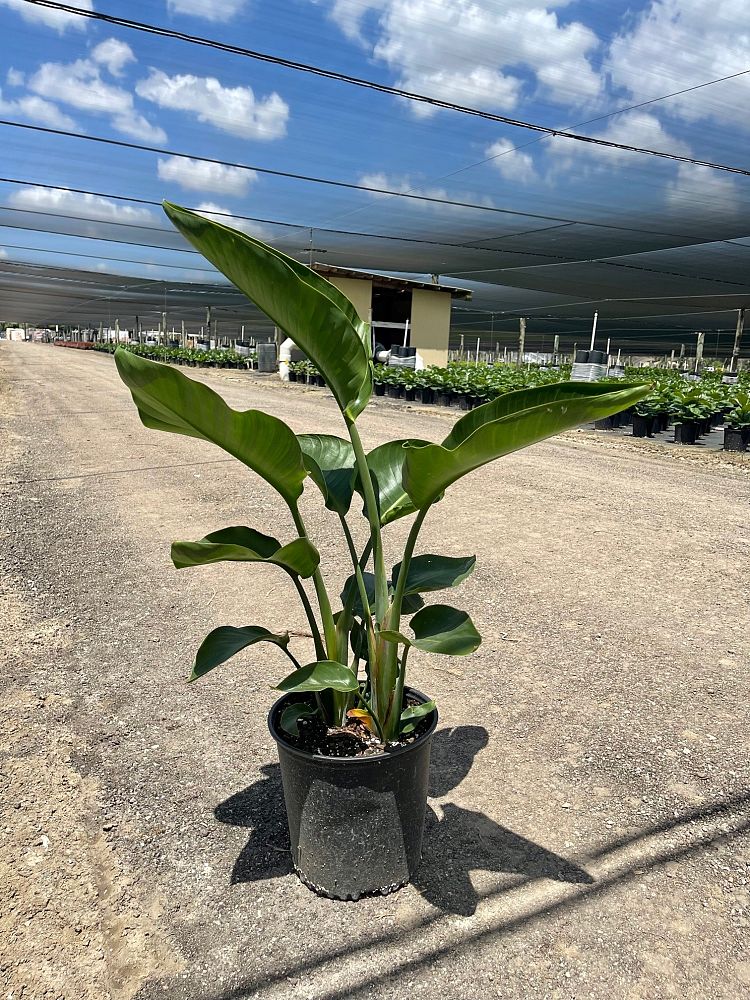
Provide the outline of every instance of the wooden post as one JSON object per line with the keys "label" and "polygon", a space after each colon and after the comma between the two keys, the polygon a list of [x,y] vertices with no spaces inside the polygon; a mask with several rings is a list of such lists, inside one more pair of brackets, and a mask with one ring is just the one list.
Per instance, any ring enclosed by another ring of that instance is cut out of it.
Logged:
{"label": "wooden post", "polygon": [[119,345],[120,337],[119,318],[116,318],[115,323],[115,343]]}
{"label": "wooden post", "polygon": [[684,367],[685,350],[685,345],[683,342],[680,347],[679,364],[680,371]]}
{"label": "wooden post", "polygon": [[523,362],[523,358],[525,347],[526,323],[526,318],[521,317],[519,321],[519,339],[518,362],[520,366]]}
{"label": "wooden post", "polygon": [[554,336],[553,347],[553,363],[557,363],[557,357],[559,353],[560,339],[559,334]]}
{"label": "wooden post", "polygon": [[460,338],[460,359],[462,362],[464,358],[465,342],[465,335],[461,333]]}
{"label": "wooden post", "polygon": [[739,308],[738,313],[735,337],[730,366],[730,372],[734,372],[735,365],[739,360],[740,350],[744,327],[744,322],[745,308]]}
{"label": "wooden post", "polygon": [[697,332],[697,340],[695,364],[695,372],[697,373],[702,362],[705,337],[705,332]]}
{"label": "wooden post", "polygon": [[183,349],[186,347],[186,338],[185,323],[184,318],[181,322],[181,345]]}

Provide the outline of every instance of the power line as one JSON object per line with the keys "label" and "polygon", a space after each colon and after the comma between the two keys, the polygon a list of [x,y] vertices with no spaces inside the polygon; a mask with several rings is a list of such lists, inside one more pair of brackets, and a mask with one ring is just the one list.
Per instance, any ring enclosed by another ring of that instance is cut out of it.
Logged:
{"label": "power line", "polygon": [[[457,243],[413,237],[290,223],[279,220],[244,215],[236,212],[212,211],[209,215],[301,230],[306,233],[313,232],[429,245],[455,249],[466,249],[532,256],[542,256],[556,259],[556,255],[527,251],[517,251],[494,247],[478,246],[479,240],[466,243]],[[678,240],[692,239],[692,235],[658,230],[593,222],[583,219],[566,219],[506,209],[494,209],[499,212],[555,222],[551,229],[576,225],[630,232],[650,236],[663,236]],[[62,191],[162,208],[161,201],[26,180],[0,176],[0,183]],[[31,212],[38,214],[90,221],[172,234],[172,230],[132,222],[128,223],[118,220],[94,219],[38,210],[16,208],[12,205],[0,205],[0,209]],[[486,241],[515,238],[521,236],[546,231],[538,228],[495,236],[487,236],[480,238]],[[746,247],[731,240],[712,240],[708,242]],[[201,211],[197,207],[191,211]]]}
{"label": "power line", "polygon": [[[472,250],[527,257],[542,257],[546,262],[541,264],[520,264],[516,267],[472,268],[465,271],[452,270],[443,272],[448,277],[459,278],[463,275],[471,275],[485,272],[502,274],[507,271],[589,264],[602,264],[609,267],[626,269],[655,274],[664,277],[675,277],[747,288],[746,283],[700,275],[671,271],[623,262],[621,258],[641,255],[645,251],[595,258],[571,258],[536,251],[478,247],[472,243],[468,245],[441,243],[436,241],[414,240],[404,237],[381,236],[376,238],[394,239],[460,249],[467,248]],[[88,216],[78,216],[66,213],[18,208],[11,206],[0,206],[0,211],[5,210],[22,214],[35,215],[89,223],[95,221],[103,225],[139,229],[173,235],[172,231],[159,227],[113,220],[93,220]],[[173,247],[133,240],[126,240],[111,236],[97,236],[89,234],[59,233],[51,229],[44,232],[65,237],[159,250],[169,253],[187,254],[202,257],[199,251],[188,247]],[[180,265],[142,261],[130,261],[135,263],[192,270],[205,270],[210,273],[209,269],[184,267]],[[0,228],[37,232],[37,227],[3,223],[0,215]],[[719,242],[750,250],[750,246],[729,241],[713,241],[709,243]],[[96,193],[98,197],[118,198],[122,200],[131,200],[124,196]],[[48,187],[54,190],[73,190],[47,185],[34,185],[30,182],[25,182],[35,186]],[[70,252],[71,256],[85,257],[89,255]],[[102,257],[98,259],[123,260],[127,259],[111,257]],[[349,233],[349,235],[367,236],[376,234]],[[41,253],[58,251],[36,248]],[[327,232],[338,232],[334,230],[316,230]],[[132,199],[144,203],[146,199]],[[691,246],[703,246],[700,242]],[[292,225],[285,222],[279,225]],[[157,206],[161,203],[151,202]],[[225,215],[229,213],[212,213]]]}
{"label": "power line", "polygon": [[[100,144],[208,163],[290,179],[373,194],[383,194],[415,201],[469,209],[496,214],[507,215],[557,222],[579,224],[595,228],[629,232],[646,233],[650,235],[678,235],[632,227],[515,210],[460,201],[433,196],[396,191],[389,189],[318,177],[208,157],[120,140],[4,119],[0,119],[0,126],[12,127],[39,133],[79,139]],[[724,168],[736,172],[750,176],[750,171],[737,168]]]}
{"label": "power line", "polygon": [[[630,152],[636,152],[750,177],[750,170],[663,151],[620,143],[496,114],[365,79],[253,50],[155,25],[90,10],[84,10],[52,0],[23,0],[36,6],[63,11],[75,16],[84,17],[159,36],[172,38],[295,70],[416,102],[548,135]],[[394,195],[399,192],[383,192]]]}

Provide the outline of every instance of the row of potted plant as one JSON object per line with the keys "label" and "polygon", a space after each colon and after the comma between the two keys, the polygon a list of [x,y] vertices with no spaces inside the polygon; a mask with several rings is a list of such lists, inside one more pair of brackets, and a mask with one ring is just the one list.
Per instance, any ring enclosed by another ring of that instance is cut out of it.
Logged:
{"label": "row of potted plant", "polygon": [[[173,347],[132,343],[127,345],[120,345],[124,349],[138,356],[153,359],[161,362],[192,367],[212,367],[242,369],[252,369],[256,362],[256,355],[253,351],[248,356],[244,356],[231,349],[217,348],[209,349]],[[119,345],[111,343],[93,343],[92,348],[101,352],[113,354]]]}
{"label": "row of potted plant", "polygon": [[704,383],[698,382],[657,386],[632,409],[633,436],[650,437],[674,424],[676,443],[692,445],[703,435],[720,426],[724,426],[724,446],[726,450],[743,451],[747,449],[750,430],[750,395],[745,389],[709,381]]}

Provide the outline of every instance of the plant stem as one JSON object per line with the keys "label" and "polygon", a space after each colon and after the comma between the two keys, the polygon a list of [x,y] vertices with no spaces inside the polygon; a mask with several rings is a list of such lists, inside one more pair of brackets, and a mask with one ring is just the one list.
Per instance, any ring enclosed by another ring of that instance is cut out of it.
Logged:
{"label": "plant stem", "polygon": [[[328,594],[319,567],[317,567],[312,577],[320,609],[323,626],[323,630],[328,658],[335,659],[337,651],[337,641],[335,625]],[[300,537],[309,539],[306,529],[298,508],[295,504],[291,509],[293,518]]]}
{"label": "plant stem", "polygon": [[358,471],[363,490],[371,532],[372,547],[374,558],[375,590],[375,615],[379,624],[383,621],[388,607],[388,591],[383,552],[379,513],[371,475],[366,456],[355,423],[347,419],[347,425],[355,456]]}
{"label": "plant stem", "polygon": [[395,707],[394,715],[400,723],[400,717],[403,710],[403,701],[406,671],[406,664],[410,646],[405,646],[401,661],[399,674],[396,688]]}
{"label": "plant stem", "polygon": [[296,587],[310,626],[315,647],[315,651],[317,659],[321,660],[326,658],[325,650],[317,621],[312,607],[310,601],[298,576],[291,576]]}
{"label": "plant stem", "polygon": [[[354,452],[358,472],[365,500],[366,509],[371,531],[375,584],[375,620],[381,627],[388,614],[388,582],[385,568],[379,512],[372,477],[358,431],[353,421],[346,421]],[[371,697],[375,714],[379,720],[386,721],[393,695],[393,687],[396,677],[395,665],[397,653],[397,646],[375,638],[370,664]]]}
{"label": "plant stem", "polygon": [[[389,613],[387,627],[392,630],[398,631],[400,627],[401,609],[409,567],[418,535],[429,508],[426,507],[418,512],[409,532],[391,606]],[[388,741],[397,738],[401,711],[401,702],[399,698],[399,689],[403,697],[403,677],[405,663],[397,674],[397,646],[392,653],[389,649],[388,661],[384,665],[385,679],[393,693],[388,705],[384,721],[384,730]]]}
{"label": "plant stem", "polygon": [[[338,636],[331,608],[330,601],[320,569],[317,567],[312,577],[320,610],[325,640],[325,648],[316,646],[316,655],[321,659],[339,660]],[[347,694],[331,690],[320,693],[320,702],[325,721],[334,725],[344,725],[348,703]],[[296,504],[290,507],[296,528],[300,537],[309,538],[305,525],[298,508]]]}

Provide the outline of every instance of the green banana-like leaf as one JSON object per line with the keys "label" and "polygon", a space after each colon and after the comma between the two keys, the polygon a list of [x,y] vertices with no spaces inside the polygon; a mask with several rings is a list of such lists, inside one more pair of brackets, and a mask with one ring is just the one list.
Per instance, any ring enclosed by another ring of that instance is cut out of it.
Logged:
{"label": "green banana-like leaf", "polygon": [[438,500],[447,487],[468,473],[496,459],[585,422],[603,418],[627,408],[648,393],[648,386],[632,386],[616,389],[609,385],[569,382],[536,387],[508,393],[469,412],[457,422],[442,444],[406,445],[403,486],[417,508],[423,509]]}
{"label": "green banana-like leaf", "polygon": [[114,357],[120,377],[130,390],[143,424],[149,428],[192,436],[214,443],[255,471],[280,493],[289,505],[293,505],[302,494],[304,478],[308,477],[300,447],[295,435],[285,423],[277,418],[256,410],[235,411],[210,387],[189,378],[175,368],[148,360],[118,347]]}
{"label": "green banana-like leaf", "polygon": [[281,635],[274,634],[264,628],[256,626],[235,627],[223,626],[215,629],[204,639],[196,654],[195,662],[189,680],[194,681],[247,647],[260,642],[269,642],[283,648],[287,648],[289,641],[288,632]]}
{"label": "green banana-like leaf", "polygon": [[470,617],[467,613],[445,605],[430,605],[418,612],[410,621],[410,627],[414,633],[414,638],[410,639],[400,632],[393,630],[381,630],[380,635],[387,640],[414,647],[423,651],[452,655],[467,655],[475,650],[481,643],[481,637],[476,630]]}
{"label": "green banana-like leaf", "polygon": [[292,575],[308,578],[312,576],[320,561],[320,556],[317,550],[307,538],[298,538],[283,547],[277,539],[244,526],[235,526],[216,531],[195,542],[179,541],[172,543],[171,557],[176,569],[227,561],[254,562],[266,562],[279,566]]}
{"label": "green banana-like leaf", "polygon": [[[381,525],[384,526],[404,516],[414,513],[416,508],[413,502],[406,492],[403,485],[403,469],[407,454],[405,446],[419,447],[430,443],[417,439],[390,441],[372,450],[367,456],[367,462],[373,477],[375,493],[378,503]],[[355,480],[355,489],[362,494],[361,485]]]}
{"label": "green banana-like leaf", "polygon": [[287,693],[318,692],[331,689],[341,692],[352,692],[358,690],[358,681],[356,676],[350,668],[335,661],[324,660],[311,663],[294,671],[277,685],[277,689]]}
{"label": "green banana-like leaf", "polygon": [[353,477],[355,462],[354,450],[350,442],[333,435],[313,434],[296,435],[303,454],[303,461],[311,477],[322,493],[326,507],[342,515],[346,514],[350,508],[353,492]]}
{"label": "green banana-like leaf", "polygon": [[400,731],[402,735],[406,735],[414,731],[417,727],[422,718],[430,714],[436,707],[435,701],[429,701],[415,706],[411,706],[402,712],[400,718]]}
{"label": "green banana-like leaf", "polygon": [[[415,594],[441,590],[457,586],[472,573],[476,562],[476,557],[450,557],[438,555],[422,554],[412,558],[407,573],[404,594]],[[398,563],[392,570],[392,580],[398,581],[402,563]]]}
{"label": "green banana-like leaf", "polygon": [[170,220],[192,245],[227,277],[305,352],[321,373],[343,412],[353,420],[365,407],[372,391],[372,369],[368,348],[369,336],[367,324],[359,317],[352,303],[331,283],[298,261],[247,235],[166,201],[163,206]]}

